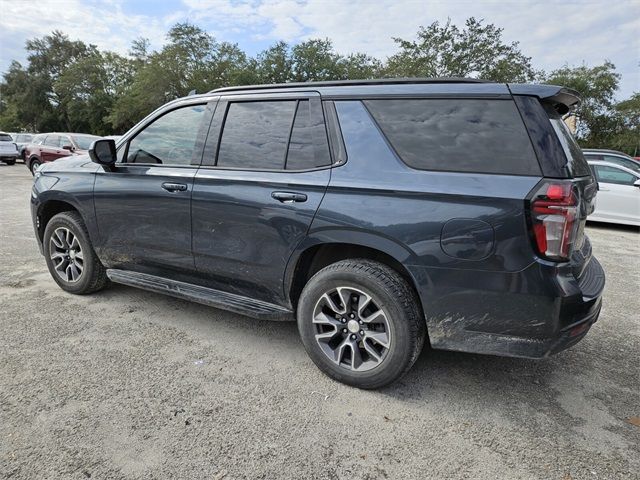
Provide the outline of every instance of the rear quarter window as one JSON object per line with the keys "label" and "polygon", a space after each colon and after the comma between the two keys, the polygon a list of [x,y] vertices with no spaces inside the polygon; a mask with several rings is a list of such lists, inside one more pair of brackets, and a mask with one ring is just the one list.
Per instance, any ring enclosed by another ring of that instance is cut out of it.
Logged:
{"label": "rear quarter window", "polygon": [[525,175],[539,176],[541,171],[527,132],[513,101],[509,100],[483,99],[383,99],[364,101],[365,105],[401,159],[412,168],[423,170]]}

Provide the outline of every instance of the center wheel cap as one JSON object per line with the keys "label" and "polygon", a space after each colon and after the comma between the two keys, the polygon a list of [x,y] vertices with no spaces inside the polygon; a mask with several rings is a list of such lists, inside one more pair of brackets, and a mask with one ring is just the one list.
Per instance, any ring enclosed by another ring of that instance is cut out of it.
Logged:
{"label": "center wheel cap", "polygon": [[355,320],[351,320],[347,323],[347,327],[350,333],[357,333],[359,330],[359,323]]}

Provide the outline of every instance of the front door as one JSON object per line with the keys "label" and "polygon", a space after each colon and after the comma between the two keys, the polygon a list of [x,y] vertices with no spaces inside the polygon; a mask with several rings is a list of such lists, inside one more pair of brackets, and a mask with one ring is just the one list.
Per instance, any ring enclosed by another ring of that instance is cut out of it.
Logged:
{"label": "front door", "polygon": [[169,277],[177,278],[182,274],[193,272],[194,266],[191,248],[191,199],[194,177],[201,159],[202,143],[210,119],[211,109],[204,104],[188,104],[161,113],[120,145],[118,149],[119,161],[112,171],[98,170],[94,190],[95,208],[100,239],[98,246],[101,256],[110,267],[121,268]]}
{"label": "front door", "polygon": [[207,141],[202,165],[195,178],[192,207],[193,217],[193,246],[196,266],[204,284],[211,287],[269,302],[283,304],[283,277],[287,263],[293,251],[306,234],[328,185],[330,174],[330,158],[319,95],[310,93],[293,97],[263,96],[254,97],[240,96],[220,100]]}

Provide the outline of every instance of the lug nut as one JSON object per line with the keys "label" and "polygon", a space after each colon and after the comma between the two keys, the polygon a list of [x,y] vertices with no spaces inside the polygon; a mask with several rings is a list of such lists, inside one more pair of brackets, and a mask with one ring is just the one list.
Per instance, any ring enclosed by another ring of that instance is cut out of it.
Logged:
{"label": "lug nut", "polygon": [[360,330],[359,334],[363,336],[364,335],[364,331],[362,330]]}
{"label": "lug nut", "polygon": [[364,322],[361,320],[359,320],[359,324],[362,325],[363,325]]}
{"label": "lug nut", "polygon": [[354,334],[352,334],[351,337],[352,340],[355,340],[356,339],[356,335]]}
{"label": "lug nut", "polygon": [[346,318],[341,318],[341,322],[344,323],[346,323],[347,319],[346,321]]}
{"label": "lug nut", "polygon": [[343,334],[344,333],[347,333],[347,329],[345,328],[346,329],[342,329]]}
{"label": "lug nut", "polygon": [[353,313],[352,312],[349,316],[351,317],[349,318],[353,318],[351,319],[355,318],[355,314]]}

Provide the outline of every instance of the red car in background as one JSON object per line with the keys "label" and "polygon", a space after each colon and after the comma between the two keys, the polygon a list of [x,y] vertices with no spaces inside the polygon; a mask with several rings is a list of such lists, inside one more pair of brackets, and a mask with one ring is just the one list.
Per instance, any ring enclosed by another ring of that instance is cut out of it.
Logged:
{"label": "red car in background", "polygon": [[93,141],[102,138],[97,136],[85,134],[67,133],[59,133],[55,132],[35,135],[30,144],[27,145],[25,151],[25,164],[33,174],[38,167],[43,163],[50,162],[63,157],[74,155],[86,154]]}

